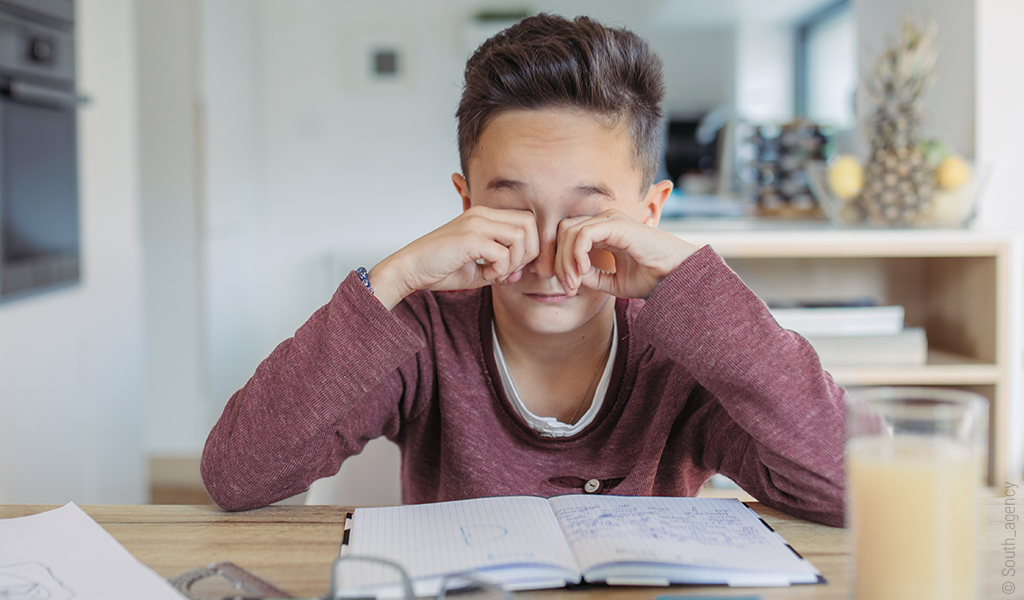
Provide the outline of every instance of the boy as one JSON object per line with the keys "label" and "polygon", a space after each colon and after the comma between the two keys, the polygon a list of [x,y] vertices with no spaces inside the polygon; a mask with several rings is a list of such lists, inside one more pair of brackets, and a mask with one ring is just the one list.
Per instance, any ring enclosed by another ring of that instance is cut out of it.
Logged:
{"label": "boy", "polygon": [[543,14],[523,21],[484,43],[467,63],[465,88],[457,114],[462,173],[452,177],[465,209],[460,216],[388,257],[369,272],[351,273],[324,307],[267,358],[244,388],[231,398],[205,446],[201,472],[214,501],[228,510],[255,508],[304,491],[315,479],[332,475],[369,440],[384,435],[402,447],[403,502],[417,503],[506,494],[556,495],[572,492],[693,496],[714,472],[725,473],[764,504],[798,516],[836,526],[843,525],[843,391],[823,372],[812,348],[796,334],[780,329],[764,306],[708,247],[699,248],[655,228],[672,184],[652,182],[659,162],[662,86],[660,61],[637,36],[582,18],[571,21]]}

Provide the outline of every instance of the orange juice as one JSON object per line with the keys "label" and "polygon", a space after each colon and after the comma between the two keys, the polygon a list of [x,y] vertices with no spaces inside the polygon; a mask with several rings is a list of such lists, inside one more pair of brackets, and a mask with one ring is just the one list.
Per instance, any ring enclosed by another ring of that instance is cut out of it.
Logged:
{"label": "orange juice", "polygon": [[939,600],[962,600],[976,597],[976,485],[978,481],[978,464],[972,447],[942,438],[897,435],[894,439],[864,438],[851,440],[847,446],[847,468],[850,524],[854,548],[854,597],[858,600],[916,599]]}

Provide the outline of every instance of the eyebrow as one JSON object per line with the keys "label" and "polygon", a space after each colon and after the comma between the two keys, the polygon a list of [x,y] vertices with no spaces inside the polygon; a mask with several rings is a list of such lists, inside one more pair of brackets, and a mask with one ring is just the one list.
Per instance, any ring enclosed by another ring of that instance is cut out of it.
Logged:
{"label": "eyebrow", "polygon": [[[522,192],[530,186],[523,181],[504,179],[506,178],[497,177],[488,182],[486,188],[490,190],[508,190],[514,192]],[[601,184],[595,184],[591,185],[581,185],[576,187],[573,191],[573,195],[579,198],[583,198],[595,195],[605,196],[610,199],[615,199],[614,194],[605,186]]]}

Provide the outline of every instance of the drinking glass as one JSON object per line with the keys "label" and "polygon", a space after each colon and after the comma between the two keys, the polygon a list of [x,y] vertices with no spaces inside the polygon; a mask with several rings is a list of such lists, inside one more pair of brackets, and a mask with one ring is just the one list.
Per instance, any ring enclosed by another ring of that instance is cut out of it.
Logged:
{"label": "drinking glass", "polygon": [[976,394],[958,389],[908,388],[873,388],[850,391],[847,403],[847,439],[845,448],[849,525],[853,548],[852,596],[858,600],[916,599],[953,600],[979,598],[978,555],[978,498],[987,450],[988,400]]}

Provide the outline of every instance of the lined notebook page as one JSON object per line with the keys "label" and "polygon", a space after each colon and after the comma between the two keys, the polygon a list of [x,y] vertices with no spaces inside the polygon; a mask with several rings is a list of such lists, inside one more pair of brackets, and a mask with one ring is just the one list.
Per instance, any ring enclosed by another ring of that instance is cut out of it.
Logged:
{"label": "lined notebook page", "polygon": [[764,526],[752,511],[736,499],[680,498],[568,495],[549,499],[584,575],[593,567],[610,562],[666,562],[712,568],[805,572],[813,568],[787,548],[781,537]]}
{"label": "lined notebook page", "polygon": [[356,510],[349,548],[352,554],[388,557],[402,565],[413,579],[469,570],[484,570],[508,564],[547,564],[578,572],[576,563],[545,498],[519,496],[483,498],[441,503],[393,507],[361,508]]}

